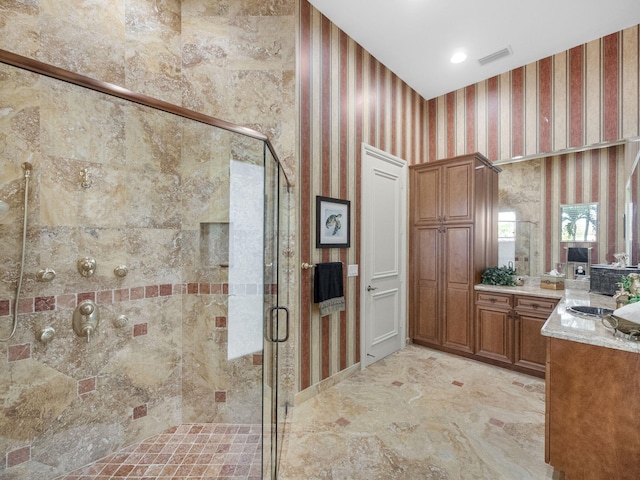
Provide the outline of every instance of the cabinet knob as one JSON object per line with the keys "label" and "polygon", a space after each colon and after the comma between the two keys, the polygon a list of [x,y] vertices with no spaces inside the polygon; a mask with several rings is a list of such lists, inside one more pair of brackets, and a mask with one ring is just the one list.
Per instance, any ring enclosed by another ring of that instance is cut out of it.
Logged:
{"label": "cabinet knob", "polygon": [[490,301],[491,303],[495,303],[497,300],[495,298],[491,298]]}
{"label": "cabinet knob", "polygon": [[539,307],[539,305],[534,303],[533,305],[532,303],[532,308],[534,309],[538,309]]}

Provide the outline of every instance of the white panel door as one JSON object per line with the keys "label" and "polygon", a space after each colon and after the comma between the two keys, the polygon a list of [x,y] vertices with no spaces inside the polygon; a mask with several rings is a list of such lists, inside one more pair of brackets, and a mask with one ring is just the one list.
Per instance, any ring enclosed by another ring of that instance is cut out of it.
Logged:
{"label": "white panel door", "polygon": [[362,366],[365,367],[405,346],[406,332],[406,196],[406,162],[398,158],[367,145],[363,145],[362,166],[362,204],[361,208],[362,220],[361,230],[362,234],[361,303],[363,305],[361,323],[361,336]]}

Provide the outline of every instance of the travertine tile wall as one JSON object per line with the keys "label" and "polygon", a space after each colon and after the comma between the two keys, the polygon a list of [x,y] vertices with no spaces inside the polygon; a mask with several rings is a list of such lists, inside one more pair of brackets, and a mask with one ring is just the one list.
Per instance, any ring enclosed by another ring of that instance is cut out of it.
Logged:
{"label": "travertine tile wall", "polygon": [[[8,335],[16,279],[23,181],[20,164],[29,158],[34,165],[29,204],[30,219],[26,273],[18,334],[10,341],[0,368],[0,397],[5,408],[0,416],[0,475],[8,466],[28,478],[40,478],[87,463],[119,447],[181,422],[257,422],[260,418],[262,355],[257,353],[226,362],[227,325],[226,299],[230,289],[257,290],[252,287],[228,285],[225,268],[200,268],[200,222],[228,222],[228,179],[230,159],[254,162],[256,147],[230,134],[199,125],[185,128],[185,121],[60,83],[3,67],[0,95],[0,194],[13,208],[1,222],[0,336]],[[239,2],[113,0],[60,6],[52,1],[0,4],[0,48],[268,133],[290,176],[294,178],[295,92],[295,1]],[[88,346],[71,331],[71,316],[77,301],[90,297],[99,303],[102,317],[100,331]],[[75,261],[84,254],[96,257],[99,266],[95,276],[88,280],[76,272]],[[56,327],[56,338],[46,346],[34,340],[36,331],[47,324]],[[53,267],[58,275],[51,284],[36,283],[34,273],[45,267]],[[79,171],[87,167],[93,183],[87,190],[79,186]],[[121,313],[129,316],[129,326],[118,330],[110,322]],[[127,263],[130,273],[122,280],[113,275],[114,266]],[[287,376],[294,382],[291,366]]]}
{"label": "travertine tile wall", "polygon": [[[19,324],[15,337],[8,342],[0,377],[5,407],[0,415],[0,443],[4,452],[2,468],[20,468],[15,459],[31,460],[27,475],[66,471],[105,455],[118,448],[182,422],[224,422],[255,423],[260,421],[262,354],[258,351],[227,362],[227,296],[230,291],[261,294],[263,286],[228,285],[227,268],[217,265],[202,267],[199,229],[202,222],[229,222],[229,160],[261,162],[261,150],[227,132],[203,135],[202,126],[191,127],[188,121],[66,84],[3,66],[0,72],[6,81],[0,98],[8,113],[0,123],[0,130],[7,139],[5,153],[21,147],[11,136],[12,129],[25,114],[38,120],[39,129],[21,131],[27,150],[39,154],[30,182],[26,275],[19,307]],[[3,197],[11,204],[10,214],[2,220],[2,244],[13,246],[1,252],[4,282],[0,286],[0,314],[4,337],[9,333],[14,307],[12,300],[18,272],[24,179],[11,173],[19,172],[19,164],[5,161],[1,179]],[[102,320],[90,344],[73,333],[70,323],[75,306],[85,298],[97,302]],[[85,255],[97,259],[96,275],[86,279],[77,270],[76,261]],[[37,332],[46,325],[56,329],[56,336],[48,346],[35,340]],[[58,273],[51,283],[36,282],[35,272],[48,266]],[[130,270],[124,279],[114,275],[114,267],[125,264]],[[124,328],[116,328],[113,321],[123,313],[130,321]],[[91,185],[83,188],[80,171],[86,167]],[[12,454],[28,448],[28,457]]]}

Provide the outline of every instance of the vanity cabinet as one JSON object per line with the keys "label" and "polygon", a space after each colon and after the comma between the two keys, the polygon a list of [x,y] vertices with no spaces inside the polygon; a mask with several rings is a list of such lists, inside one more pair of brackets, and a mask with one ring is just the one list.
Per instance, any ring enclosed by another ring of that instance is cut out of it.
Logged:
{"label": "vanity cabinet", "polygon": [[546,415],[545,460],[568,479],[601,479],[634,480],[640,477],[640,378],[640,353],[625,351],[556,338],[548,338],[548,353],[546,383]]}
{"label": "vanity cabinet", "polygon": [[409,275],[411,279],[409,317],[410,336],[415,343],[469,356],[473,356],[474,342],[474,285],[480,282],[482,270],[497,263],[497,228],[498,168],[479,153],[410,166],[410,210],[411,214]]}
{"label": "vanity cabinet", "polygon": [[541,328],[554,309],[558,301],[557,299],[529,296],[517,294],[508,294],[476,291],[475,346],[475,355],[478,359],[540,377],[544,376],[546,360],[546,340],[541,333]]}
{"label": "vanity cabinet", "polygon": [[515,295],[514,300],[515,314],[514,365],[532,372],[538,372],[544,375],[546,363],[546,351],[547,343],[546,339],[541,333],[541,329],[559,301],[556,299]]}
{"label": "vanity cabinet", "polygon": [[484,292],[476,292],[475,338],[476,342],[475,351],[476,356],[507,366],[513,364],[513,319],[514,315],[513,306],[513,295]]}

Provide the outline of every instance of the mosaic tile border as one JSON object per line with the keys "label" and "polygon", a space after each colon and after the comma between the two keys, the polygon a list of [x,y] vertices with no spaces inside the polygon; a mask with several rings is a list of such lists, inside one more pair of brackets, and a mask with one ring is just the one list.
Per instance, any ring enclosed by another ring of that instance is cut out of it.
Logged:
{"label": "mosaic tile border", "polygon": [[[134,300],[138,300],[179,295],[215,295],[219,294],[226,295],[230,294],[245,295],[277,294],[277,285],[273,284],[260,285],[256,284],[201,283],[181,283],[179,284],[159,284],[126,288],[64,294],[48,296],[29,297],[21,298],[19,302],[18,314],[26,314],[50,311],[65,308],[75,308],[82,300],[89,300],[102,304],[110,304]],[[1,299],[0,304],[0,317],[13,315],[15,304],[14,299]]]}

